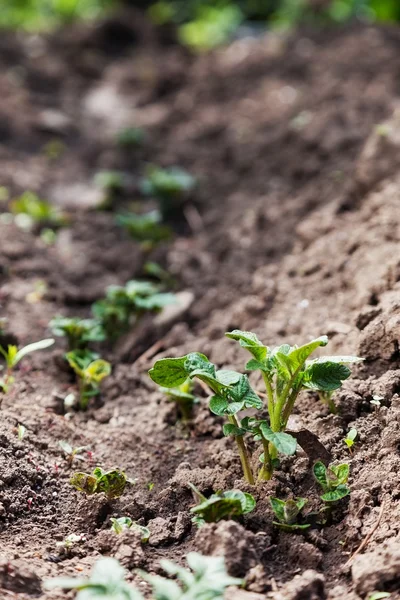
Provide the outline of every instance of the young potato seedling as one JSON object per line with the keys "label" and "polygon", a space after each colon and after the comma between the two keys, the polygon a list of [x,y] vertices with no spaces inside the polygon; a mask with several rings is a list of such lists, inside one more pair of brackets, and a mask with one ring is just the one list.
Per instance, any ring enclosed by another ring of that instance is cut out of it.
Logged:
{"label": "young potato seedling", "polygon": [[31,229],[35,225],[46,225],[54,227],[60,227],[67,224],[67,219],[58,209],[46,201],[41,199],[33,192],[26,191],[21,196],[10,203],[10,210],[15,216],[17,225],[24,229]]}
{"label": "young potato seedling", "polygon": [[331,503],[336,502],[347,496],[350,492],[350,490],[346,484],[348,480],[349,472],[349,464],[345,463],[337,465],[330,465],[327,468],[321,461],[317,461],[313,467],[313,473],[316,480],[321,487],[324,493],[321,497],[322,500],[327,503]]}
{"label": "young potato seedling", "polygon": [[162,216],[158,209],[145,214],[136,214],[132,213],[128,214],[121,214],[117,215],[116,220],[117,224],[125,228],[131,237],[139,242],[150,244],[150,250],[153,245],[165,240],[171,239],[172,233],[171,229],[167,226],[162,224]]}
{"label": "young potato seedling", "polygon": [[103,379],[111,374],[111,367],[110,363],[100,358],[96,358],[92,361],[93,355],[90,353],[75,351],[67,353],[65,356],[69,364],[76,374],[78,379],[79,393],[79,408],[82,410],[87,410],[90,399],[100,393],[100,385]]}
{"label": "young potato seedling", "polygon": [[167,305],[176,302],[176,298],[174,294],[161,292],[159,286],[147,281],[141,281],[131,280],[124,286],[112,286],[108,287],[105,298],[96,302],[92,306],[92,310],[95,317],[100,321],[108,339],[114,340],[120,335],[128,332],[131,327],[138,322],[142,315],[148,312],[157,312]]}
{"label": "young potato seedling", "polygon": [[275,525],[287,532],[299,530],[305,530],[309,528],[311,524],[300,524],[297,522],[301,512],[308,501],[304,498],[297,498],[284,501],[274,497],[270,498],[271,505],[277,521],[272,521]]}
{"label": "young potato seedling", "polygon": [[210,399],[210,409],[214,414],[227,417],[228,421],[224,428],[224,433],[231,435],[235,438],[245,478],[249,483],[254,484],[254,477],[252,472],[247,448],[243,438],[245,430],[241,428],[236,415],[244,409],[253,408],[260,410],[264,404],[251,387],[247,376],[234,371],[222,370],[217,370],[215,365],[211,363],[205,355],[198,353],[191,353],[179,358],[165,358],[157,361],[149,372],[149,374],[153,381],[165,388],[175,388],[183,384],[188,378],[192,379],[197,378],[207,384],[214,394]]}
{"label": "young potato seedling", "polygon": [[287,344],[271,349],[264,345],[253,332],[235,330],[226,334],[230,338],[239,342],[240,346],[249,351],[253,358],[246,364],[246,369],[251,371],[260,370],[265,385],[268,401],[269,424],[265,424],[256,431],[261,437],[264,449],[263,460],[263,466],[259,474],[259,480],[266,480],[271,478],[278,452],[293,454],[293,443],[289,442],[289,436],[282,438],[297,398],[302,389],[326,392],[331,392],[341,387],[343,381],[350,376],[351,372],[347,364],[361,362],[362,358],[351,356],[326,356],[309,360],[310,355],[318,348],[328,345],[328,336],[322,336],[302,346],[291,346]]}
{"label": "young potato seedling", "polygon": [[70,480],[71,485],[77,490],[86,494],[87,495],[92,495],[98,493],[104,493],[109,500],[120,497],[123,493],[127,483],[134,483],[134,481],[129,479],[124,472],[119,469],[114,469],[107,471],[105,471],[99,467],[96,467],[91,475],[81,472],[75,473]]}
{"label": "young potato seedling", "polygon": [[351,452],[356,439],[358,435],[358,433],[356,429],[355,428],[351,428],[344,439],[344,443],[346,444],[350,451]]}
{"label": "young potato seedling", "polygon": [[112,522],[111,530],[118,534],[119,534],[128,529],[134,529],[140,532],[141,536],[141,542],[145,543],[149,540],[151,533],[149,529],[136,523],[129,517],[122,517],[118,518],[110,518],[111,524]]}
{"label": "young potato seedling", "polygon": [[176,388],[169,388],[159,387],[160,391],[164,393],[168,398],[168,399],[176,404],[184,422],[189,421],[192,417],[193,407],[196,401],[196,397],[192,394],[193,387],[193,383],[191,379],[187,377],[186,381]]}
{"label": "young potato seedling", "polygon": [[117,144],[123,148],[134,148],[138,147],[142,145],[145,139],[145,133],[143,129],[138,127],[128,127],[119,131],[117,138]]}
{"label": "young potato seedling", "polygon": [[[243,580],[231,577],[227,574],[223,557],[205,556],[192,552],[187,555],[186,559],[191,570],[186,569],[168,560],[163,560],[159,563],[165,572],[177,580],[166,579],[160,576],[150,575],[140,570],[141,576],[151,584],[153,592],[151,597],[155,600],[223,600],[225,589],[230,586],[243,585]],[[130,586],[124,580],[126,574],[125,570],[115,558],[100,558],[94,566],[89,579],[79,578],[56,578],[45,582],[45,589],[51,590],[57,588],[78,590],[76,600],[144,600],[142,595],[137,589]]]}
{"label": "young potato seedling", "polygon": [[64,441],[59,441],[59,445],[63,452],[66,460],[70,468],[73,464],[74,460],[83,461],[85,460],[85,457],[80,453],[90,448],[87,446],[75,447],[71,446],[68,442]]}
{"label": "young potato seedling", "polygon": [[45,349],[54,344],[54,339],[45,339],[33,343],[19,349],[16,345],[8,345],[6,349],[0,345],[0,352],[6,360],[6,372],[4,376],[0,381],[0,387],[5,394],[14,381],[13,372],[18,363],[28,354],[35,351]]}
{"label": "young potato seedling", "polygon": [[106,339],[105,333],[101,326],[100,322],[94,319],[67,318],[67,317],[58,316],[51,320],[49,325],[54,335],[66,338],[69,351],[80,350],[85,350],[90,342],[100,342]]}
{"label": "young potato seedling", "polygon": [[147,170],[146,176],[141,183],[141,192],[145,195],[159,199],[162,216],[166,218],[174,214],[181,206],[184,200],[195,187],[197,183],[194,177],[184,170],[178,167],[171,167],[167,169],[160,168],[154,165],[150,165]]}
{"label": "young potato seedling", "polygon": [[200,503],[189,511],[195,515],[191,521],[200,527],[202,524],[217,522],[224,519],[233,519],[253,511],[256,505],[256,501],[252,495],[238,490],[231,490],[224,492],[219,491],[207,498],[196,488],[193,484],[189,483],[190,487],[198,498]]}
{"label": "young potato seedling", "polygon": [[95,185],[109,193],[113,194],[122,191],[124,184],[124,177],[123,173],[116,171],[108,170],[110,171],[105,170],[97,173],[94,179]]}
{"label": "young potato seedling", "polygon": [[330,413],[333,414],[337,414],[337,408],[332,397],[333,396],[334,390],[330,391],[322,391],[322,390],[317,392],[320,399],[328,408]]}

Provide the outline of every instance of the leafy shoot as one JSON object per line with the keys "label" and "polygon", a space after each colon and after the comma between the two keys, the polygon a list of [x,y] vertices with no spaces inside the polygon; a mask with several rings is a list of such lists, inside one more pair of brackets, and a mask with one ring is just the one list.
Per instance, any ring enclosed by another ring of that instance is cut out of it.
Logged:
{"label": "leafy shoot", "polygon": [[304,530],[309,528],[311,524],[299,524],[298,520],[303,509],[307,501],[305,498],[300,498],[290,499],[286,501],[281,500],[275,497],[270,498],[271,505],[277,521],[272,521],[275,525],[286,531]]}
{"label": "leafy shoot", "polygon": [[159,200],[162,214],[165,218],[175,213],[180,207],[185,199],[194,189],[197,183],[195,178],[186,171],[178,167],[171,167],[167,169],[163,169],[154,165],[150,165],[147,170],[146,177],[142,179],[141,186],[141,192],[147,196],[152,196]]}
{"label": "leafy shoot", "polygon": [[208,523],[217,522],[224,519],[234,519],[250,512],[254,510],[256,503],[254,497],[250,494],[237,490],[231,490],[224,492],[219,491],[207,498],[192,484],[188,483],[199,500],[199,504],[190,510],[194,515],[192,522],[199,526]]}
{"label": "leafy shoot", "polygon": [[73,464],[74,460],[83,461],[86,459],[81,453],[89,449],[89,446],[73,447],[68,442],[61,440],[63,441],[59,441],[59,445],[64,454],[65,458],[70,468]]}
{"label": "leafy shoot", "polygon": [[58,316],[51,320],[49,325],[51,328],[54,335],[62,337],[66,337],[69,351],[86,349],[90,342],[97,342],[104,341],[106,337],[105,333],[102,328],[100,322],[94,319],[83,319]]}
{"label": "leafy shoot", "polygon": [[141,536],[141,542],[145,543],[149,540],[151,533],[149,529],[136,523],[129,517],[121,517],[119,518],[110,518],[111,524],[112,522],[111,530],[118,534],[119,534],[126,530],[131,528],[136,530],[140,532]]}
{"label": "leafy shoot", "polygon": [[91,352],[70,351],[65,356],[69,364],[76,374],[78,379],[79,391],[79,409],[86,410],[91,398],[100,394],[100,385],[103,379],[111,374],[111,367],[110,363],[100,358],[95,358],[93,361],[93,356]]}
{"label": "leafy shoot", "polygon": [[127,478],[126,474],[119,469],[114,469],[107,471],[105,471],[99,467],[96,467],[91,475],[81,472],[75,473],[70,480],[71,485],[77,490],[86,494],[87,495],[92,495],[98,493],[104,493],[109,500],[120,497],[123,493],[127,483],[134,483],[134,481]]}
{"label": "leafy shoot", "polygon": [[118,145],[124,148],[134,148],[142,145],[145,139],[145,133],[143,129],[138,127],[128,127],[119,131],[117,137],[117,141]]}
{"label": "leafy shoot", "polygon": [[137,214],[133,213],[117,215],[116,220],[117,224],[125,228],[132,238],[140,242],[151,244],[156,244],[162,241],[167,240],[171,237],[172,233],[171,229],[167,226],[162,224],[162,218],[161,214],[158,210],[154,210],[145,214]]}
{"label": "leafy shoot", "polygon": [[42,225],[50,225],[53,227],[61,227],[67,223],[66,217],[55,207],[46,201],[41,199],[34,192],[26,191],[21,196],[10,203],[10,210],[15,216],[15,222],[20,228],[30,230],[35,224]]}
{"label": "leafy shoot", "polygon": [[321,487],[324,493],[321,498],[324,502],[331,503],[336,502],[347,496],[350,492],[350,490],[346,484],[349,476],[349,464],[345,463],[337,465],[330,465],[327,468],[321,461],[317,461],[313,467],[313,473],[317,482]]}
{"label": "leafy shoot", "polygon": [[25,426],[21,424],[18,424],[17,428],[17,432],[18,440],[21,441],[22,441],[25,436],[27,430]]}
{"label": "leafy shoot", "polygon": [[352,448],[358,435],[358,433],[356,429],[355,428],[351,428],[344,439],[344,443],[346,444],[350,451],[351,451]]}
{"label": "leafy shoot", "polygon": [[28,354],[35,351],[45,349],[54,344],[54,339],[45,339],[27,345],[19,349],[16,345],[8,345],[6,349],[0,345],[0,353],[4,358],[6,362],[6,373],[0,382],[1,389],[6,393],[13,382],[14,378],[12,374],[15,368],[22,359]]}

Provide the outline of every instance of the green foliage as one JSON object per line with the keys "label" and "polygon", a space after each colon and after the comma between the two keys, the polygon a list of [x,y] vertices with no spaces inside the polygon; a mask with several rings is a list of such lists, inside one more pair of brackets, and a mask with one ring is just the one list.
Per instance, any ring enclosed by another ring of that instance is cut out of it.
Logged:
{"label": "green foliage", "polygon": [[358,435],[358,433],[356,429],[355,428],[351,428],[344,439],[344,442],[350,450],[352,448]]}
{"label": "green foliage", "polygon": [[84,535],[80,534],[69,534],[69,535],[65,537],[63,541],[57,543],[56,545],[60,548],[64,549],[67,553],[72,549],[74,545],[81,542],[86,541]]}
{"label": "green foliage", "polygon": [[112,524],[111,529],[117,534],[119,534],[126,530],[131,528],[139,531],[141,535],[141,539],[142,543],[146,543],[149,540],[151,533],[149,529],[136,523],[129,517],[122,517],[118,518],[109,518]]}
{"label": "green foliage", "polygon": [[45,339],[30,344],[19,349],[14,345],[8,345],[6,349],[0,345],[0,352],[3,356],[6,362],[6,367],[7,367],[5,376],[0,381],[0,388],[5,394],[14,380],[12,373],[17,364],[28,354],[35,351],[45,349],[54,344],[54,339]]}
{"label": "green foliage", "polygon": [[176,298],[174,294],[161,292],[160,286],[147,281],[141,281],[131,280],[124,286],[111,286],[107,288],[106,294],[105,298],[96,302],[92,306],[92,311],[95,317],[101,324],[108,338],[112,340],[115,339],[120,335],[127,332],[140,318],[145,312],[157,312],[167,305],[176,302]]}
{"label": "green foliage", "polygon": [[199,526],[208,523],[217,522],[224,519],[234,519],[250,512],[255,509],[256,503],[254,497],[247,493],[237,490],[230,490],[225,492],[219,491],[207,498],[202,494],[199,491],[193,484],[189,483],[191,488],[199,499],[199,504],[191,509],[191,513],[195,515],[192,521]]}
{"label": "green foliage", "polygon": [[182,43],[198,51],[202,51],[209,50],[226,42],[230,39],[239,26],[243,19],[243,15],[239,7],[232,3],[230,4],[215,6],[199,6],[196,16],[193,20],[181,26],[179,30],[179,38]]}
{"label": "green foliage", "polygon": [[317,461],[313,467],[313,473],[316,480],[321,487],[324,493],[321,498],[324,502],[331,503],[336,502],[348,495],[350,491],[346,484],[348,480],[349,472],[349,464],[345,463],[337,465],[330,465],[327,468],[321,461]]}
{"label": "green foliage", "polygon": [[93,359],[93,354],[89,351],[69,351],[65,356],[70,366],[77,375],[79,384],[79,406],[81,410],[86,410],[90,399],[100,393],[100,385],[103,379],[111,374],[111,367],[110,363],[100,358]]}
{"label": "green foliage", "polygon": [[305,530],[309,528],[311,524],[300,524],[297,522],[301,512],[307,502],[307,500],[303,498],[297,498],[284,501],[271,496],[270,500],[273,511],[277,520],[273,522],[276,525],[285,531]]}
{"label": "green foliage", "polygon": [[142,179],[141,186],[141,191],[144,195],[153,197],[158,199],[160,203],[161,213],[164,218],[174,215],[180,208],[183,202],[194,189],[196,185],[196,179],[186,171],[178,167],[171,167],[167,169],[163,169],[154,165],[150,165],[147,169],[146,177]]}
{"label": "green foliage", "polygon": [[[224,592],[227,587],[235,585],[242,585],[243,581],[229,576],[226,571],[223,557],[204,556],[193,552],[186,557],[190,570],[184,568],[168,560],[162,560],[161,565],[164,571],[176,579],[174,580],[141,572],[142,577],[152,585],[154,600],[223,600]],[[101,558],[96,562],[89,579],[77,578],[58,578],[46,581],[44,587],[49,590],[57,588],[78,590],[76,600],[143,600],[141,593],[127,584],[124,580],[126,573],[118,561],[112,558]]]}
{"label": "green foliage", "polygon": [[134,148],[142,145],[144,141],[145,137],[145,133],[143,129],[138,127],[128,127],[119,131],[117,135],[117,141],[118,145],[124,148]]}
{"label": "green foliage", "polygon": [[18,440],[21,441],[22,441],[25,436],[27,430],[25,426],[21,424],[18,424],[17,428],[17,432]]}
{"label": "green foliage", "polygon": [[10,210],[16,217],[16,223],[23,228],[30,229],[36,224],[41,225],[50,225],[53,227],[59,227],[67,223],[65,216],[61,213],[59,209],[53,206],[46,201],[41,199],[33,192],[25,191],[21,196],[10,203]]}
{"label": "green foliage", "polygon": [[96,467],[91,475],[81,472],[75,473],[70,480],[71,485],[79,491],[89,495],[100,493],[104,493],[109,500],[120,497],[123,493],[127,483],[133,483],[127,478],[126,474],[119,469],[113,469],[109,471],[103,471],[100,467]]}
{"label": "green foliage", "polygon": [[71,467],[74,461],[74,460],[83,461],[86,459],[81,453],[89,448],[88,446],[72,447],[67,441],[62,440],[59,441],[59,445],[64,454],[66,460]]}
{"label": "green foliage", "polygon": [[170,401],[175,402],[184,421],[191,420],[193,407],[196,399],[192,392],[193,388],[193,381],[188,377],[185,382],[177,387],[172,388],[160,387],[160,391],[166,395]]}
{"label": "green foliage", "polygon": [[290,436],[281,438],[297,398],[302,389],[309,389],[329,393],[341,387],[342,381],[348,378],[351,372],[346,364],[359,362],[364,359],[351,356],[339,356],[323,357],[310,360],[309,358],[316,349],[327,345],[328,340],[327,336],[322,336],[301,346],[292,346],[285,344],[272,349],[264,345],[253,332],[235,330],[225,335],[236,341],[252,355],[252,359],[246,364],[246,370],[260,370],[265,384],[268,401],[269,424],[265,423],[261,425],[250,421],[246,422],[260,438],[263,443],[264,452],[262,456],[263,467],[259,474],[259,479],[270,479],[276,460],[278,451],[288,454],[293,442],[289,441]]}
{"label": "green foliage", "polygon": [[167,226],[162,224],[162,216],[159,210],[155,210],[145,214],[136,214],[132,213],[128,214],[121,214],[117,215],[116,220],[117,224],[125,228],[132,238],[140,242],[150,242],[154,244],[167,240],[171,237],[172,233],[171,229]]}
{"label": "green foliage", "polygon": [[67,317],[58,316],[51,320],[49,324],[53,334],[57,336],[66,337],[68,345],[69,351],[78,350],[85,350],[90,342],[97,342],[104,341],[106,337],[105,333],[102,328],[100,322],[94,319],[67,318]]}

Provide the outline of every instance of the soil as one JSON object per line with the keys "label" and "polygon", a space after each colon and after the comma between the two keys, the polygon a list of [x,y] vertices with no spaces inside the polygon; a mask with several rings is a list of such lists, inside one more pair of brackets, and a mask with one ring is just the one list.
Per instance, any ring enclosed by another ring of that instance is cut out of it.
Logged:
{"label": "soil", "polygon": [[[231,574],[246,577],[246,591],[230,594],[239,600],[360,599],[379,589],[399,599],[400,445],[400,188],[399,29],[368,26],[242,39],[207,56],[195,57],[154,32],[141,19],[124,16],[92,26],[74,27],[48,37],[3,34],[0,41],[0,179],[14,197],[29,188],[70,214],[70,225],[60,230],[53,245],[47,245],[36,231],[23,231],[3,217],[0,222],[1,308],[10,332],[20,345],[49,336],[48,322],[55,314],[90,316],[90,303],[103,296],[108,285],[143,276],[146,260],[158,261],[175,277],[177,290],[186,292],[186,307],[170,316],[147,318],[114,346],[103,345],[102,354],[113,363],[113,373],[103,384],[100,406],[92,404],[86,413],[64,413],[61,400],[76,387],[62,360],[63,340],[49,351],[32,354],[22,362],[13,387],[3,399],[0,432],[0,587],[4,598],[60,600],[74,594],[42,590],[42,580],[59,575],[76,576],[88,573],[100,554],[116,556],[138,584],[137,567],[160,573],[159,560],[166,557],[183,563],[187,551],[224,554]],[[329,353],[358,354],[366,359],[335,397],[339,413],[333,417],[312,393],[301,396],[290,425],[313,431],[335,460],[351,462],[350,497],[334,512],[332,524],[293,536],[275,529],[268,497],[306,496],[312,508],[318,497],[308,456],[302,451],[283,461],[273,480],[250,489],[242,480],[239,461],[231,441],[222,437],[220,422],[209,413],[204,389],[195,389],[200,399],[190,429],[177,422],[173,406],[152,383],[146,373],[157,357],[201,351],[220,366],[243,369],[247,356],[223,332],[235,328],[254,331],[269,345],[303,342],[325,333],[330,336]],[[173,225],[175,238],[148,253],[115,223],[115,213],[138,201],[145,209],[154,206],[139,194],[139,181],[148,163],[182,166],[198,178],[200,184]],[[188,509],[194,504],[188,481],[205,493],[235,487],[254,493],[258,507],[240,523],[228,521],[195,530]],[[119,467],[138,480],[117,500],[83,496],[69,485],[72,471],[89,469]],[[92,180],[97,171],[114,168],[126,174],[124,188],[111,210],[97,210],[104,196]],[[110,517],[128,515],[152,531],[149,543],[143,546],[133,530],[117,536],[110,531]],[[129,151],[114,143],[117,131],[131,125],[145,128],[144,145]],[[71,470],[60,451],[59,440],[91,449]],[[56,545],[72,532],[85,537],[67,553]],[[351,455],[342,440],[352,426],[360,435]],[[380,518],[366,549],[347,562]],[[60,154],[52,158],[46,148],[57,140]],[[20,442],[15,431],[18,422],[28,429]],[[375,394],[383,398],[379,410],[369,402]]]}

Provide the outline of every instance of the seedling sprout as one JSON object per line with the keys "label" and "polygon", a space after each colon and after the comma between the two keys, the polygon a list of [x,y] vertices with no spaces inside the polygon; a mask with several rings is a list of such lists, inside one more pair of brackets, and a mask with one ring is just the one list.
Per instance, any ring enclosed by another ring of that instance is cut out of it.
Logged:
{"label": "seedling sprout", "polygon": [[85,461],[85,457],[81,453],[88,450],[89,446],[72,447],[68,442],[64,441],[59,441],[59,445],[64,454],[65,458],[70,467],[72,466],[75,460],[81,461]]}
{"label": "seedling sprout", "polygon": [[145,543],[149,540],[151,533],[149,529],[136,523],[129,517],[121,517],[119,518],[110,518],[111,524],[111,530],[118,534],[119,534],[128,529],[134,529],[141,533],[141,542]]}
{"label": "seedling sprout", "polygon": [[358,433],[356,429],[355,428],[351,428],[344,439],[344,443],[346,444],[350,451],[351,451],[356,439],[358,435]]}
{"label": "seedling sprout", "polygon": [[78,379],[79,391],[79,407],[82,411],[87,409],[90,399],[100,393],[100,385],[103,379],[111,374],[111,367],[110,363],[100,358],[96,358],[92,360],[93,357],[91,353],[72,351],[65,355],[69,364],[76,374]]}
{"label": "seedling sprout", "polygon": [[346,484],[348,480],[349,472],[349,464],[345,463],[337,465],[330,465],[327,468],[321,461],[317,461],[313,467],[313,473],[317,482],[321,487],[324,493],[321,497],[322,500],[327,503],[333,503],[338,501],[347,496],[350,492],[350,490]]}
{"label": "seedling sprout", "polygon": [[256,505],[255,499],[251,494],[243,492],[239,490],[231,490],[223,492],[219,491],[207,498],[192,484],[188,483],[199,500],[199,504],[192,508],[190,512],[194,514],[192,522],[199,526],[208,523],[217,522],[224,519],[233,519],[253,511]]}
{"label": "seedling sprout", "polygon": [[88,319],[70,318],[59,316],[51,320],[49,325],[54,335],[66,338],[69,351],[86,349],[90,342],[100,342],[105,340],[106,336],[101,326],[100,322],[94,319]]}
{"label": "seedling sprout", "polygon": [[297,498],[284,501],[274,497],[270,498],[271,505],[277,521],[273,521],[274,524],[285,531],[307,530],[311,524],[299,524],[298,520],[303,509],[307,501],[305,498]]}
{"label": "seedling sprout", "polygon": [[18,363],[28,354],[35,351],[45,349],[54,344],[54,339],[46,339],[32,343],[19,349],[16,345],[8,345],[6,349],[0,345],[0,352],[6,360],[6,372],[3,378],[1,379],[0,384],[1,389],[6,393],[14,381],[13,372]]}
{"label": "seedling sprout", "polygon": [[120,497],[123,493],[127,483],[133,484],[135,482],[128,478],[124,472],[119,469],[114,469],[106,471],[97,466],[91,474],[81,472],[75,473],[70,480],[71,485],[77,490],[86,494],[87,495],[92,495],[98,493],[104,493],[109,500]]}

